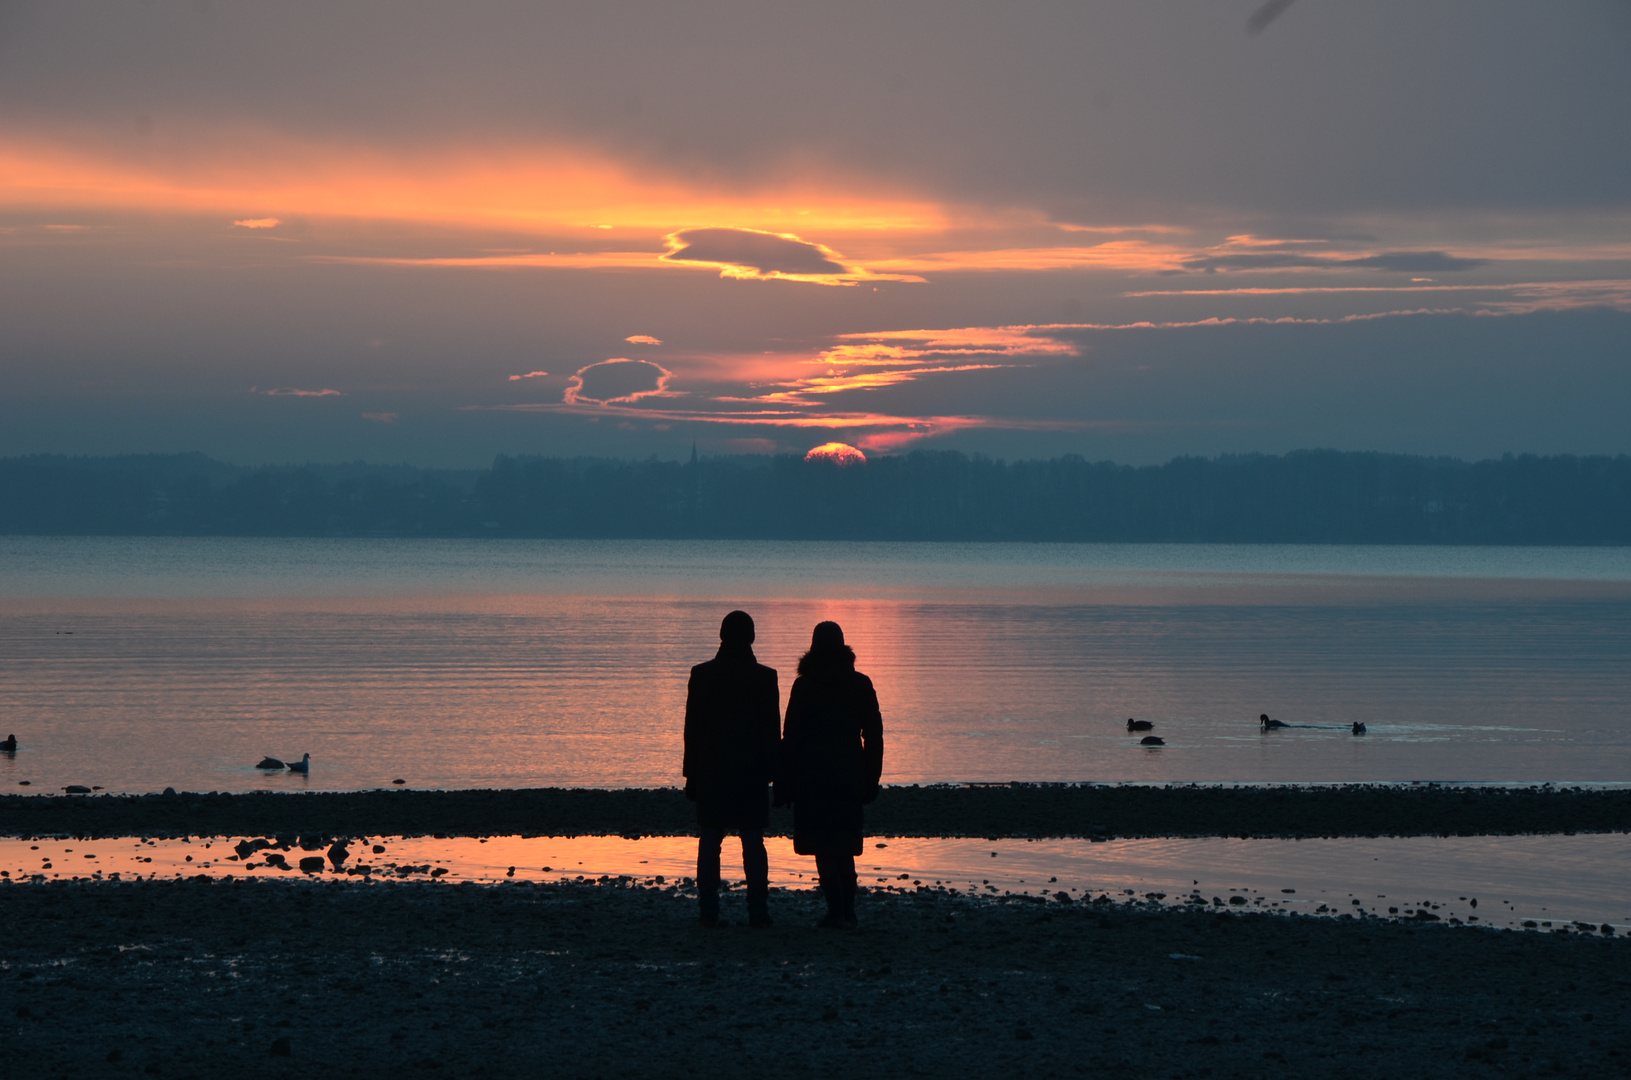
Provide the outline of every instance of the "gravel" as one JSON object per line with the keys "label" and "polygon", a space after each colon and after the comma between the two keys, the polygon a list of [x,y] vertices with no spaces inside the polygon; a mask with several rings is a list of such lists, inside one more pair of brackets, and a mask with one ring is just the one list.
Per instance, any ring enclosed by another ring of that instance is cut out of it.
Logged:
{"label": "gravel", "polygon": [[981,899],[933,891],[863,895],[859,932],[815,931],[812,892],[773,893],[774,928],[748,931],[739,894],[726,895],[725,927],[703,930],[683,888],[609,884],[507,885],[198,880],[0,885],[0,924],[5,928],[0,1001],[9,1030],[0,1048],[9,1075],[546,1075],[832,1074],[843,1068],[873,1074],[995,1070],[1014,1075],[1095,1075],[1132,1068],[1164,1076],[1485,1076],[1493,1073],[1631,1075],[1631,938],[1591,932],[1542,934],[1427,923],[1170,909],[1021,897]]}

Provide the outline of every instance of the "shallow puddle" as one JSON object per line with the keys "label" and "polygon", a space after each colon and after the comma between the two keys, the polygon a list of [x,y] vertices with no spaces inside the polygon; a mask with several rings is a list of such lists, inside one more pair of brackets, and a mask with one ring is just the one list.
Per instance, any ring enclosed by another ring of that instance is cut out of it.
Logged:
{"label": "shallow puddle", "polygon": [[[871,838],[858,864],[863,885],[888,890],[946,889],[965,895],[1030,895],[1173,905],[1192,904],[1320,915],[1440,919],[1509,927],[1631,930],[1631,837],[1623,833],[1566,836],[1281,840],[1258,839],[1022,840]],[[695,839],[683,837],[348,838],[338,847],[329,842],[264,846],[264,838],[194,838],[181,840],[36,838],[0,840],[0,877],[12,882],[87,879],[170,878],[197,874],[366,881],[409,879],[488,883],[577,880],[686,885],[695,870]],[[814,887],[813,860],[794,854],[788,838],[768,839],[772,885],[788,888]],[[727,877],[740,868],[737,843],[728,837],[723,857]]]}

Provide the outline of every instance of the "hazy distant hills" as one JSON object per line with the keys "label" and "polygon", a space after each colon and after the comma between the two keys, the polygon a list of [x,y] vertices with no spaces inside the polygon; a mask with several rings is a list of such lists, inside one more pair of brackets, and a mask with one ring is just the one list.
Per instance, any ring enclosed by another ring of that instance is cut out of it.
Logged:
{"label": "hazy distant hills", "polygon": [[1631,544],[1631,457],[1515,456],[1479,461],[1315,450],[1285,454],[1179,458],[1160,466],[1130,467],[1069,456],[1052,460],[1005,462],[951,452],[916,452],[844,468],[791,456],[706,458],[696,463],[501,457],[485,472],[359,464],[253,468],[228,465],[197,454],[79,458],[40,456],[0,459],[0,533],[62,535],[423,536],[941,540],[1540,544]]}

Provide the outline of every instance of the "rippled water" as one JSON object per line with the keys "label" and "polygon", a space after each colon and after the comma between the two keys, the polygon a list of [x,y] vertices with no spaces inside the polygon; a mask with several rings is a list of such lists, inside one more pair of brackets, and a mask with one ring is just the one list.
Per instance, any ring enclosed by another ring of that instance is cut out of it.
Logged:
{"label": "rippled water", "polygon": [[[1631,550],[1619,549],[1377,548],[1171,545],[1023,545],[60,538],[0,538],[0,728],[17,733],[22,749],[0,760],[0,783],[46,792],[71,783],[130,791],[373,788],[401,778],[411,787],[675,784],[687,668],[712,654],[721,614],[742,605],[758,619],[760,659],[782,670],[783,695],[813,623],[836,618],[878,686],[886,723],[886,781],[1069,780],[1156,782],[1528,781],[1631,782]],[[296,758],[307,751],[315,761],[310,778],[256,773],[262,755]],[[1127,717],[1152,720],[1167,745],[1146,750],[1124,731]],[[1265,735],[1256,730],[1260,711],[1299,726]]]}

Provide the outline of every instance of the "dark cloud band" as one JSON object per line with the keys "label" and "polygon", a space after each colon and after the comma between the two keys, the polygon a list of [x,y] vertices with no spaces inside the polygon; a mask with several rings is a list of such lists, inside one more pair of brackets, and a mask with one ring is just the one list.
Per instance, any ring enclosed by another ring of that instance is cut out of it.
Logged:
{"label": "dark cloud band", "polygon": [[672,262],[709,264],[741,268],[763,277],[779,276],[816,277],[851,274],[852,269],[837,261],[836,254],[820,245],[789,235],[734,228],[711,227],[682,230],[669,235],[670,252],[662,258]]}
{"label": "dark cloud band", "polygon": [[1234,270],[1322,269],[1369,269],[1413,273],[1427,273],[1465,271],[1489,265],[1492,260],[1457,256],[1441,251],[1400,251],[1353,258],[1270,252],[1196,256],[1181,260],[1185,269],[1203,271]]}

